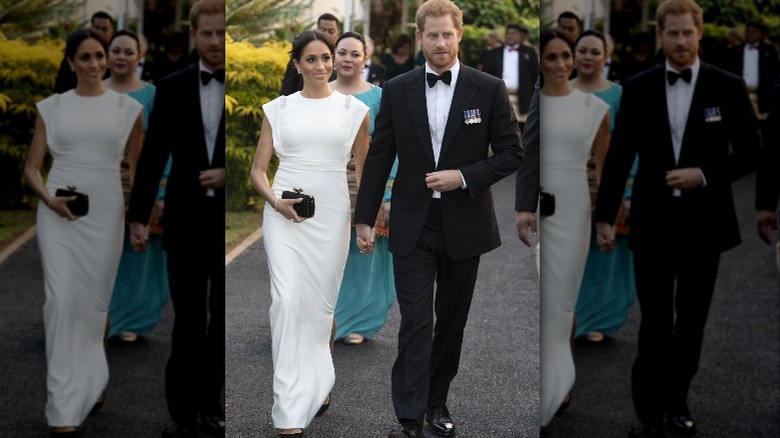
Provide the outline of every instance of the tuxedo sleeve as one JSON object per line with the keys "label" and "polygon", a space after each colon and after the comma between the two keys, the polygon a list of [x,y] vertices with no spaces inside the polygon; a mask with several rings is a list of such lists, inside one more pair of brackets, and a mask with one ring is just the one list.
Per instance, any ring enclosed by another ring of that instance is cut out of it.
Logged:
{"label": "tuxedo sleeve", "polygon": [[374,225],[384,194],[390,172],[396,157],[396,151],[394,129],[392,120],[391,97],[394,93],[403,91],[399,88],[400,81],[387,81],[383,90],[379,109],[375,121],[374,130],[362,174],[356,202],[355,217],[355,224],[361,224]]}
{"label": "tuxedo sleeve", "polygon": [[515,172],[522,165],[525,154],[523,150],[517,119],[510,103],[504,82],[497,79],[493,81],[493,95],[488,128],[489,141],[493,154],[477,162],[459,169],[465,179],[469,193],[472,198],[478,197],[492,185],[507,176]]}
{"label": "tuxedo sleeve", "polygon": [[626,184],[637,153],[637,143],[634,137],[642,130],[643,111],[642,103],[648,101],[640,94],[643,83],[629,80],[624,85],[619,109],[616,118],[614,128],[604,164],[600,184],[598,189],[594,214],[594,222],[603,222],[614,224],[625,193]]}
{"label": "tuxedo sleeve", "polygon": [[531,101],[528,115],[522,137],[522,143],[525,154],[525,158],[522,165],[516,175],[516,194],[515,211],[528,211],[535,212],[537,208],[539,192],[540,142],[539,127],[540,123],[539,114],[539,105],[540,95],[539,80],[537,79]]}
{"label": "tuxedo sleeve", "polygon": [[774,92],[770,110],[766,121],[767,125],[766,136],[764,140],[761,156],[757,170],[756,189],[756,210],[762,210],[775,211],[778,207],[778,197],[780,193],[780,143],[780,120],[778,120],[778,111],[780,111],[780,75],[774,85]]}
{"label": "tuxedo sleeve", "polygon": [[159,184],[171,152],[170,146],[173,139],[169,138],[170,125],[169,117],[174,117],[182,111],[173,104],[177,101],[172,94],[172,83],[163,81],[157,85],[155,98],[143,144],[130,197],[128,216],[128,221],[147,224],[159,190]]}

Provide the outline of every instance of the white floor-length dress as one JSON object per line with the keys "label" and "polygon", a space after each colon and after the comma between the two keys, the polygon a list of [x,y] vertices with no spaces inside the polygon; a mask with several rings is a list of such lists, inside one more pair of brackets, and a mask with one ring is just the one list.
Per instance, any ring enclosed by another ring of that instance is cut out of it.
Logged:
{"label": "white floor-length dress", "polygon": [[299,92],[267,103],[263,108],[272,128],[274,149],[279,158],[279,166],[274,178],[272,189],[278,199],[282,197],[282,191],[300,187],[304,193],[315,197],[316,207],[315,216],[300,223],[289,221],[269,206],[263,210],[264,243],[269,267],[272,302],[269,313],[272,332],[272,352],[274,368],[274,399],[272,417],[275,428],[306,428],[329,394],[335,382],[335,373],[329,346],[331,326],[348,251],[350,234],[350,203],[345,168],[351,156],[353,142],[369,108],[358,100],[334,91],[329,97],[320,99],[305,99]]}
{"label": "white floor-length dress", "polygon": [[556,209],[553,215],[544,219],[540,225],[541,346],[540,351],[541,397],[541,425],[548,424],[574,384],[575,372],[570,346],[570,338],[577,296],[584,271],[590,239],[590,199],[587,176],[587,164],[598,129],[609,107],[601,99],[574,89],[568,96],[540,96],[540,157],[541,187],[556,197]]}
{"label": "white floor-length dress", "polygon": [[82,423],[108,383],[108,369],[103,343],[106,319],[120,255],[123,236],[124,206],[120,176],[120,165],[131,129],[143,107],[134,99],[107,89],[101,96],[78,96],[73,90],[39,101],[37,107],[46,128],[47,146],[53,158],[46,185],[48,192],[53,195],[57,189],[72,186],[89,196],[89,213],[73,222],[60,216],[40,202],[37,213],[37,236],[42,259],[45,292],[44,317],[48,371],[46,417],[50,427],[77,426]]}

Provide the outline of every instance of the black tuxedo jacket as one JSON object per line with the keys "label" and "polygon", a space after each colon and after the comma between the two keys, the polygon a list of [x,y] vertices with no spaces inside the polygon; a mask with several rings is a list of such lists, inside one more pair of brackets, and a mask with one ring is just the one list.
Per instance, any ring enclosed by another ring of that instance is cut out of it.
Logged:
{"label": "black tuxedo jacket", "polygon": [[157,66],[155,62],[151,61],[144,61],[142,67],[142,71],[140,79],[145,82],[154,83],[158,78],[157,70]]}
{"label": "black tuxedo jacket", "polygon": [[[693,245],[702,250],[723,251],[738,245],[741,241],[731,187],[732,182],[755,169],[760,143],[756,118],[742,79],[718,68],[701,63],[682,143],[679,162],[675,163],[666,99],[665,66],[661,65],[635,76],[623,83],[623,94],[604,168],[596,202],[595,220],[614,224],[624,192],[625,184],[637,152],[639,163],[633,185],[629,244],[632,249],[668,251]],[[698,166],[706,178],[706,186],[682,191],[680,212],[671,215],[675,201],[665,179],[667,170]],[[687,242],[670,242],[666,232],[671,227],[684,231]],[[720,120],[705,120],[705,110],[718,109]]]}
{"label": "black tuxedo jacket", "polygon": [[525,153],[525,159],[516,176],[516,192],[515,211],[527,211],[536,212],[539,200],[540,174],[540,106],[540,82],[537,78],[532,96],[529,112],[522,135],[522,143]]}
{"label": "black tuxedo jacket", "polygon": [[780,75],[778,75],[774,85],[773,99],[767,119],[767,128],[763,146],[763,153],[757,169],[756,192],[756,209],[774,211],[778,208],[778,196],[780,196],[780,113]]}
{"label": "black tuxedo jacket", "polygon": [[609,66],[609,70],[606,79],[613,82],[618,83],[620,82],[622,73],[622,65],[617,61],[611,60]]}
{"label": "black tuxedo jacket", "polygon": [[[156,95],[139,161],[130,200],[128,221],[147,223],[157,195],[160,180],[169,156],[172,156],[172,166],[167,180],[165,196],[165,208],[163,218],[163,243],[166,248],[186,248],[198,243],[197,236],[207,233],[224,233],[223,229],[205,229],[204,224],[224,223],[224,209],[225,193],[224,189],[215,190],[215,195],[211,200],[206,197],[206,189],[200,185],[199,174],[202,170],[225,167],[225,114],[223,110],[213,156],[209,163],[202,118],[199,91],[199,68],[197,64],[156,82]],[[205,208],[213,204],[216,208]]]}
{"label": "black tuxedo jacket", "polygon": [[387,67],[383,64],[376,62],[372,61],[369,66],[369,72],[367,82],[368,82],[376,86],[383,86],[386,77]]}
{"label": "black tuxedo jacket", "polygon": [[[518,65],[519,73],[518,105],[521,114],[528,114],[535,83],[539,75],[539,62],[537,53],[533,48],[524,45],[520,45],[519,50],[519,59],[520,61]],[[502,78],[504,57],[504,46],[486,52],[484,60],[484,71],[487,73],[500,79]]]}
{"label": "black tuxedo jacket", "polygon": [[[770,109],[775,79],[780,71],[780,61],[778,58],[778,51],[776,47],[770,44],[764,42],[760,42],[758,47],[759,53],[759,69],[758,102],[759,111],[767,113]],[[738,76],[742,77],[744,65],[744,44],[727,49],[729,50],[724,68]]]}
{"label": "black tuxedo jacket", "polygon": [[[468,188],[441,193],[442,226],[448,254],[452,259],[464,259],[488,252],[501,245],[490,186],[519,168],[524,157],[515,113],[511,108],[503,81],[461,64],[443,139],[438,170],[456,169],[461,171]],[[386,81],[358,196],[355,215],[356,223],[374,224],[390,171],[397,153],[399,164],[392,192],[390,251],[399,256],[408,255],[416,245],[425,225],[432,199],[432,192],[425,184],[426,173],[436,171],[429,128],[425,90],[427,86],[424,68],[419,68]],[[464,111],[480,109],[481,123],[465,124]]]}

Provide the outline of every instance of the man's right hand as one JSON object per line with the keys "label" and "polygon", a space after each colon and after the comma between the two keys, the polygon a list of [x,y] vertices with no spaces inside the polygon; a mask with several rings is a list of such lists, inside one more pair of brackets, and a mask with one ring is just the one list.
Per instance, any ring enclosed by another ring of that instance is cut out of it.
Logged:
{"label": "man's right hand", "polygon": [[370,254],[374,252],[375,248],[375,230],[370,226],[366,224],[356,224],[357,244],[361,254]]}
{"label": "man's right hand", "polygon": [[138,222],[129,222],[130,234],[130,241],[132,246],[135,251],[146,251],[148,246],[148,231],[147,227],[143,224]]}

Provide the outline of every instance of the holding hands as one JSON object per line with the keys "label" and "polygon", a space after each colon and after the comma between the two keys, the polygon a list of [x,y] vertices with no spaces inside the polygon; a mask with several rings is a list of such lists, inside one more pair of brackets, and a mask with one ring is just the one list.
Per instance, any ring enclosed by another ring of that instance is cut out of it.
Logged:
{"label": "holding hands", "polygon": [[609,252],[615,249],[615,230],[614,226],[609,224],[605,222],[596,222],[597,232],[597,242],[602,252]]}
{"label": "holding hands", "polygon": [[143,224],[139,222],[129,222],[130,234],[130,241],[134,251],[141,252],[146,251],[148,247],[148,227]]}
{"label": "holding hands", "polygon": [[529,227],[534,236],[538,235],[536,218],[534,213],[529,211],[519,211],[517,214],[517,230],[519,239],[527,246],[531,247],[531,240],[528,231]]}
{"label": "holding hands", "polygon": [[374,228],[368,225],[364,224],[356,224],[357,244],[361,254],[370,254],[374,252],[375,248],[375,232]]}

